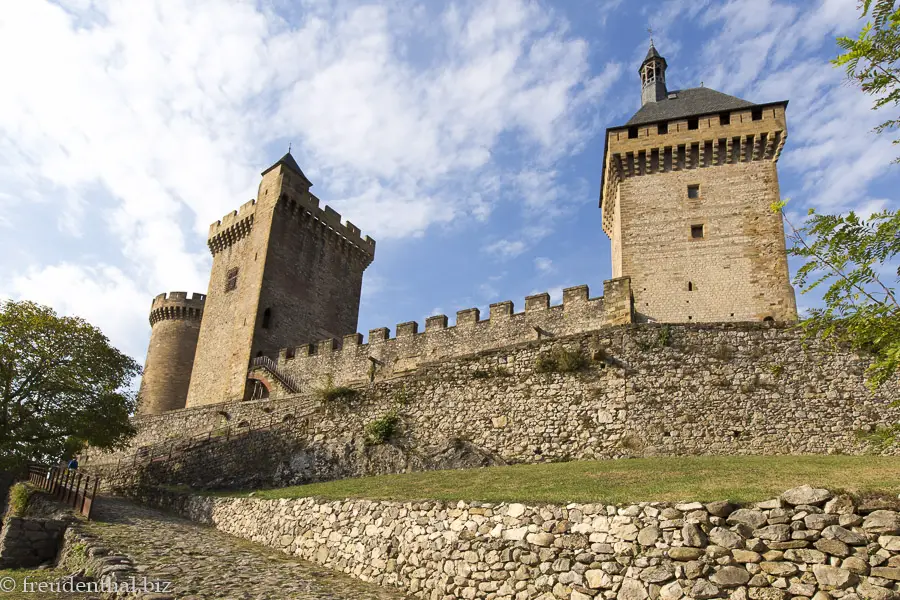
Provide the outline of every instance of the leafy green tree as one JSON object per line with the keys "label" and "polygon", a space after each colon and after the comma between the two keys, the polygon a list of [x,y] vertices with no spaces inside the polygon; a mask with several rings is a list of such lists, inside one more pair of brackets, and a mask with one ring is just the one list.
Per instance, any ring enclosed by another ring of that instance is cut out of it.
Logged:
{"label": "leafy green tree", "polygon": [[[795,275],[794,282],[804,294],[821,287],[826,287],[823,297],[825,308],[811,309],[800,325],[810,334],[845,343],[874,357],[867,372],[868,382],[874,390],[894,375],[900,365],[900,306],[894,286],[900,278],[900,268],[894,262],[900,250],[900,211],[876,213],[866,220],[851,212],[845,215],[821,215],[810,209],[806,222],[798,229],[784,216],[789,228],[789,254],[807,260]],[[783,211],[785,203],[780,201],[772,208]]]}
{"label": "leafy green tree", "polygon": [[[866,23],[856,39],[849,37],[838,37],[837,42],[843,51],[833,62],[837,65],[845,67],[849,78],[859,84],[864,92],[875,97],[874,109],[900,104],[900,11],[897,0],[863,0],[859,3],[862,10],[862,18],[871,17]],[[900,119],[890,118],[876,128],[877,133],[896,129],[900,124]],[[900,144],[900,139],[896,139],[893,144]],[[900,162],[898,157],[894,162]]]}
{"label": "leafy green tree", "polygon": [[0,301],[0,469],[18,469],[29,461],[57,461],[76,452],[88,444],[98,448],[119,448],[136,432],[128,420],[135,406],[135,393],[128,387],[140,370],[139,364],[112,346],[100,330],[80,318],[58,316],[51,308],[27,301]]}

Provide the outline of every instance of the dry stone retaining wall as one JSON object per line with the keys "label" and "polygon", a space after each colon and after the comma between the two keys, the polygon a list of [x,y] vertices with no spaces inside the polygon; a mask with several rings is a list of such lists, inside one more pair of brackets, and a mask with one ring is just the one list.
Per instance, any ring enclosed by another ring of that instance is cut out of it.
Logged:
{"label": "dry stone retaining wall", "polygon": [[8,516],[0,534],[0,568],[27,568],[34,567],[53,560],[56,556],[63,533],[68,525],[66,520],[43,519]]}
{"label": "dry stone retaining wall", "polygon": [[895,600],[900,597],[900,520],[897,501],[886,498],[861,501],[805,486],[785,492],[780,498],[741,508],[726,502],[645,503],[615,506],[596,504],[543,505],[422,502],[397,503],[364,500],[328,501],[314,499],[274,500],[198,497],[154,490],[145,500],[233,534],[378,584],[403,588],[414,597],[435,600],[473,599],[500,600],[613,600],[664,600],[728,598],[732,600],[865,600]]}

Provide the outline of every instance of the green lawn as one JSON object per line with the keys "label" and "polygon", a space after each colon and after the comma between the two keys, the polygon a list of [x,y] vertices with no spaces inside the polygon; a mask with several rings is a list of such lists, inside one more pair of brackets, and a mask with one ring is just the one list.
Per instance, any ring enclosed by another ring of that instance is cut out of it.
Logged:
{"label": "green lawn", "polygon": [[[896,495],[900,490],[900,458],[864,456],[795,456],[767,457],[750,456],[746,457],[693,457],[630,459],[603,461],[587,461],[403,474],[351,479],[277,489],[255,491],[254,496],[271,499],[316,496],[330,499],[359,498],[402,500],[475,500],[489,502],[511,501],[566,504],[570,502],[707,501],[727,499],[738,502],[758,501],[774,497],[787,489],[806,483],[819,487],[852,492],[881,492]],[[248,492],[218,493],[223,496],[247,496]]]}

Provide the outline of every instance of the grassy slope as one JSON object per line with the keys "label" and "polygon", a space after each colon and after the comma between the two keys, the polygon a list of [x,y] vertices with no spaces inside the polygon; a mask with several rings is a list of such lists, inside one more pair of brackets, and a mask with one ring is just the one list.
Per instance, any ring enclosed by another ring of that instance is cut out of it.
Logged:
{"label": "grassy slope", "polygon": [[[816,486],[852,492],[876,491],[897,494],[900,490],[900,457],[796,456],[766,457],[683,457],[574,462],[404,474],[352,479],[254,492],[256,498],[290,498],[312,496],[339,499],[352,497],[399,500],[421,499],[538,502],[565,504],[570,502],[707,501],[726,499],[739,502],[757,501],[771,498],[792,487],[806,483]],[[248,492],[220,494],[226,496],[246,496]]]}

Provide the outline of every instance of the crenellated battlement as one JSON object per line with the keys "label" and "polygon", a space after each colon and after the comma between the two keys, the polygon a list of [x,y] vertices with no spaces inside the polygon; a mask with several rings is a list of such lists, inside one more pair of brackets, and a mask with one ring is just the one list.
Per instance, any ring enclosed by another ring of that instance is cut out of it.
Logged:
{"label": "crenellated battlement", "polygon": [[691,117],[608,129],[605,161],[601,191],[602,225],[607,234],[611,234],[615,219],[615,197],[617,186],[629,178],[695,169],[760,161],[778,161],[787,137],[785,113],[786,101]]}
{"label": "crenellated battlement", "polygon": [[187,292],[176,291],[157,295],[152,302],[149,320],[151,325],[163,320],[201,320],[206,298],[206,294],[193,293],[189,299]]}
{"label": "crenellated battlement", "polygon": [[336,236],[339,242],[362,253],[364,262],[368,265],[374,258],[376,241],[367,235],[363,238],[360,228],[349,221],[342,222],[342,216],[328,205],[320,208],[320,199],[307,191],[296,194],[282,193],[276,206],[292,218],[298,219],[302,225],[317,229],[320,234],[325,235],[330,234]]}
{"label": "crenellated battlement", "polygon": [[278,366],[297,380],[302,388],[325,381],[329,375],[335,385],[392,377],[406,373],[423,363],[495,349],[522,342],[555,337],[631,322],[630,283],[628,277],[604,282],[604,297],[590,298],[588,285],[564,289],[562,304],[551,306],[549,292],[525,297],[524,311],[516,313],[512,300],[490,304],[488,318],[482,320],[479,308],[469,308],[457,311],[455,325],[449,325],[447,315],[436,315],[426,318],[424,330],[420,332],[417,320],[396,324],[394,338],[390,337],[390,327],[371,329],[365,344],[360,332],[344,336],[341,340],[329,339],[281,350],[278,357]]}
{"label": "crenellated battlement", "polygon": [[210,225],[207,244],[213,256],[248,235],[252,229],[256,207],[256,200],[251,200],[239,206],[240,208],[226,215],[220,220]]}

